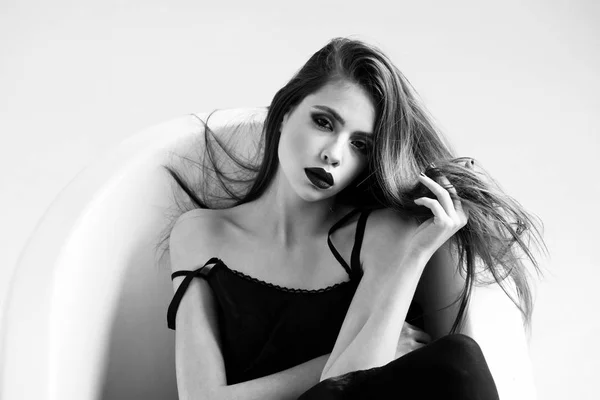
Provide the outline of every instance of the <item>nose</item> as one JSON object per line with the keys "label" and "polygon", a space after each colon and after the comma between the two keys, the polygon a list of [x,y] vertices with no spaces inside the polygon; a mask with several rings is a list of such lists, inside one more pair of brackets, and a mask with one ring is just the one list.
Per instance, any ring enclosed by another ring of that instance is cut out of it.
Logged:
{"label": "nose", "polygon": [[342,145],[338,141],[334,141],[324,148],[321,154],[321,159],[325,162],[335,167],[339,166],[342,160]]}

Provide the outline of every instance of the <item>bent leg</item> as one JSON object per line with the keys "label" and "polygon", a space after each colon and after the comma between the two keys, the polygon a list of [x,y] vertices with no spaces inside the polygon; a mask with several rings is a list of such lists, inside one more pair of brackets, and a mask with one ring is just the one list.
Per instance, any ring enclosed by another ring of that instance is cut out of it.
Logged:
{"label": "bent leg", "polygon": [[412,400],[412,399],[435,398],[469,400],[499,400],[497,389],[479,345],[471,338],[462,334],[448,335],[391,362],[381,367],[351,372],[337,377],[330,378],[316,385],[303,394],[298,400],[312,400],[363,399],[367,398]]}

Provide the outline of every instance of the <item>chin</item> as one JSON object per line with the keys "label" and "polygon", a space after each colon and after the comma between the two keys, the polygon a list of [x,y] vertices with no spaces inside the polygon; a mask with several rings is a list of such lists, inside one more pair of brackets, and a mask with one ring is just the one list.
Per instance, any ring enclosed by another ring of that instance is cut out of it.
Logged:
{"label": "chin", "polygon": [[328,199],[335,196],[339,191],[337,188],[331,188],[326,190],[320,189],[315,188],[309,185],[308,191],[304,191],[304,195],[300,196],[307,201],[318,201]]}
{"label": "chin", "polygon": [[299,196],[304,200],[308,202],[314,202],[321,201],[327,199],[331,197],[331,195],[326,195],[322,193],[309,193],[303,192],[305,193],[299,193]]}

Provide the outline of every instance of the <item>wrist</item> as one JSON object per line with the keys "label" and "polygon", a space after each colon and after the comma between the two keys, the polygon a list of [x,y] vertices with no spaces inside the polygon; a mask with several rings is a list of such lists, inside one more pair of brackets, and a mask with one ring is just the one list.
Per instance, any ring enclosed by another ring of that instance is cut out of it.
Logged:
{"label": "wrist", "polygon": [[405,266],[409,268],[411,267],[416,268],[420,267],[424,268],[427,263],[434,253],[429,250],[425,249],[413,248],[409,248],[403,255],[400,261],[400,265],[404,267]]}

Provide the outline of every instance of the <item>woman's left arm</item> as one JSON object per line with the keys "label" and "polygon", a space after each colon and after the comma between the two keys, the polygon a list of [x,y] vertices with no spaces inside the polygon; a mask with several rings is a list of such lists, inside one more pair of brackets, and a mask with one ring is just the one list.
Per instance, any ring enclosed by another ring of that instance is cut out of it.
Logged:
{"label": "woman's left arm", "polygon": [[[496,384],[500,399],[536,399],[536,392],[529,354],[528,342],[523,325],[520,311],[497,283],[484,286],[473,285],[470,302],[464,314],[464,323],[459,332],[473,338],[481,348]],[[448,334],[457,315],[460,303],[458,298],[466,280],[458,272],[457,261],[446,242],[429,260],[418,285],[415,300],[423,307],[425,328],[434,340]]]}

